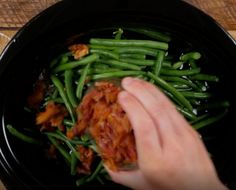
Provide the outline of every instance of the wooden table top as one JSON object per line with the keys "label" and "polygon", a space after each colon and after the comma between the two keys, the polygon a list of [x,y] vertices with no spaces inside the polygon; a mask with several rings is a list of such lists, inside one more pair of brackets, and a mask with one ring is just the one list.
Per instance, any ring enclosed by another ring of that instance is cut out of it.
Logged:
{"label": "wooden table top", "polygon": [[[0,0],[0,53],[2,49],[11,38],[19,29],[21,27],[29,20],[34,16],[51,5],[61,0]],[[236,0],[184,0],[187,2],[199,8],[211,16],[217,21],[236,39]],[[0,190],[4,189],[0,181]]]}
{"label": "wooden table top", "polygon": [[[0,0],[0,51],[9,40],[19,29],[21,27],[29,20],[34,16],[51,5],[61,0]],[[236,0],[184,0],[187,2],[199,8],[211,16],[217,21],[236,39]]]}

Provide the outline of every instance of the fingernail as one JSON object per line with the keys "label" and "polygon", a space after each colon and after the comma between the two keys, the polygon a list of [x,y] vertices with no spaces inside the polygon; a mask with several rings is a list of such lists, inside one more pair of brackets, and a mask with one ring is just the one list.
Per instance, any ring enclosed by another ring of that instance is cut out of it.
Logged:
{"label": "fingernail", "polygon": [[127,77],[123,79],[122,84],[122,85],[126,86],[131,84],[134,80],[134,79],[130,77]]}

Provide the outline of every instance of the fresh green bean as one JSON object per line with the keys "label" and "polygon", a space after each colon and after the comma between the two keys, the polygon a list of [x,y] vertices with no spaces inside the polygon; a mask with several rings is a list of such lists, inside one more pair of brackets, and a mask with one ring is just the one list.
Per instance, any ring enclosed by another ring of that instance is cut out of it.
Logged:
{"label": "fresh green bean", "polygon": [[77,170],[76,172],[78,160],[75,154],[71,153],[71,175],[76,175],[76,174]]}
{"label": "fresh green bean", "polygon": [[93,75],[92,74],[91,79],[96,80],[108,78],[114,78],[118,77],[133,76],[143,75],[146,73],[142,71],[131,71],[127,70],[125,71],[117,71],[108,73],[100,74]]}
{"label": "fresh green bean", "polygon": [[134,59],[145,60],[146,59],[146,55],[144,54],[137,54],[127,53],[123,53],[125,54],[120,54],[120,59],[126,59],[126,58],[130,59]]}
{"label": "fresh green bean", "polygon": [[194,129],[198,130],[199,129],[204,127],[208,125],[210,125],[218,121],[224,117],[226,115],[227,111],[228,110],[224,111],[225,112],[219,114],[215,116],[209,117],[204,120],[202,120],[192,125]]}
{"label": "fresh green bean", "polygon": [[100,162],[95,170],[92,175],[88,178],[87,179],[86,181],[89,182],[93,180],[99,173],[100,171],[103,167],[103,163],[101,160]]}
{"label": "fresh green bean", "polygon": [[154,68],[154,74],[157,76],[159,76],[160,70],[161,72],[162,64],[164,59],[165,53],[164,51],[159,51],[157,55],[157,60],[155,61]]}
{"label": "fresh green bean", "polygon": [[198,106],[197,110],[199,111],[212,109],[227,108],[231,105],[230,104],[228,101],[218,101],[216,102],[203,104],[199,106]]}
{"label": "fresh green bean", "polygon": [[67,58],[73,54],[71,52],[67,52],[65,53],[64,53],[60,55],[54,59],[52,61],[50,64],[50,68],[51,68],[58,64],[59,63],[59,59],[60,61],[62,57],[67,57]]}
{"label": "fresh green bean", "polygon": [[73,122],[75,122],[74,110],[73,109],[71,103],[70,103],[68,98],[64,90],[63,84],[61,82],[55,75],[52,75],[51,78],[52,81],[55,86],[58,90],[60,95],[63,100],[68,111],[71,117]]}
{"label": "fresh green bean", "polygon": [[70,102],[74,109],[75,107],[76,109],[77,104],[78,104],[75,96],[75,92],[73,86],[73,71],[71,70],[66,70],[64,74],[65,80],[65,87],[67,95],[68,98]]}
{"label": "fresh green bean", "polygon": [[192,89],[192,88],[185,84],[178,82],[170,82],[168,83],[174,87],[174,88],[179,89]]}
{"label": "fresh green bean", "polygon": [[75,68],[82,65],[87,65],[87,64],[95,62],[97,59],[98,61],[99,56],[96,54],[92,54],[90,55],[89,55],[77,61],[68,62],[68,63],[61,65],[57,66],[53,71],[55,73],[66,70]]}
{"label": "fresh green bean", "polygon": [[84,142],[80,140],[71,140],[69,139],[64,135],[60,133],[58,133],[58,131],[56,132],[44,132],[45,135],[55,138],[64,142],[65,143],[69,143],[75,145],[80,145],[87,146],[91,144],[91,143],[88,142]]}
{"label": "fresh green bean", "polygon": [[168,43],[156,41],[146,40],[123,40],[109,39],[95,38],[91,38],[89,42],[91,43],[89,44],[99,45],[110,46],[125,47],[129,46],[138,47],[144,47],[157,49],[166,50],[168,49]]}
{"label": "fresh green bean", "polygon": [[180,58],[181,61],[196,60],[200,59],[201,58],[201,54],[198,52],[191,52],[189,53],[183,54]]}
{"label": "fresh green bean", "polygon": [[100,49],[90,49],[90,53],[94,53],[100,55],[100,56],[104,56],[108,58],[111,58],[117,60],[119,59],[119,55],[116,53],[111,51]]}
{"label": "fresh green bean", "polygon": [[141,70],[141,67],[138,66],[133,64],[128,63],[115,60],[109,59],[105,59],[103,60],[99,60],[99,62],[105,64],[116,67],[124,69],[139,70]]}
{"label": "fresh green bean", "polygon": [[53,93],[51,98],[54,99],[56,99],[58,95],[58,93],[59,93],[57,89],[55,89]]}
{"label": "fresh green bean", "polygon": [[161,76],[162,79],[170,82],[177,82],[185,84],[190,87],[191,87],[196,90],[199,90],[198,86],[192,82],[190,80],[178,77],[168,76]]}
{"label": "fresh green bean", "polygon": [[206,118],[210,117],[211,114],[207,113],[205,114],[204,114],[200,116],[199,116],[190,122],[191,125],[193,125],[198,122]]}
{"label": "fresh green bean", "polygon": [[183,114],[183,116],[184,116],[188,119],[192,120],[196,119],[196,115],[195,115],[191,112],[178,106],[176,106],[176,107],[179,112]]}
{"label": "fresh green bean", "polygon": [[204,81],[217,82],[219,81],[219,78],[217,76],[204,74],[197,74],[190,77],[192,80],[200,80]]}
{"label": "fresh green bean", "polygon": [[39,141],[20,132],[11,125],[9,123],[6,127],[11,134],[21,140],[25,142],[37,145],[42,145],[42,142]]}
{"label": "fresh green bean", "polygon": [[87,76],[90,65],[91,64],[87,64],[82,73],[81,72],[81,76],[78,83],[76,91],[76,95],[79,100],[83,99],[82,98],[83,88],[85,83],[86,77]]}
{"label": "fresh green bean", "polygon": [[167,82],[160,78],[154,75],[153,73],[149,72],[148,71],[147,76],[148,76],[152,79],[157,83],[157,85],[161,86],[162,88],[173,94],[173,96],[174,96],[181,102],[184,107],[185,107],[190,111],[194,110],[193,109],[192,106],[188,100],[179,92],[173,87],[167,83]]}
{"label": "fresh green bean", "polygon": [[65,119],[63,120],[63,124],[68,126],[73,127],[74,125],[74,124],[71,120]]}
{"label": "fresh green bean", "polygon": [[161,71],[162,76],[163,75],[174,76],[185,76],[194,75],[200,73],[201,69],[199,68],[197,68],[189,70],[172,70],[163,68]]}
{"label": "fresh green bean", "polygon": [[155,31],[150,29],[140,28],[125,28],[126,30],[135,32],[141,34],[143,34],[156,40],[159,40],[165,42],[169,42],[171,41],[171,37],[168,34],[160,32]]}
{"label": "fresh green bean", "polygon": [[154,60],[144,60],[134,59],[126,58],[124,59],[124,58],[119,60],[122,62],[124,62],[136,65],[151,66],[153,66],[155,62]]}
{"label": "fresh green bean", "polygon": [[211,93],[201,92],[181,92],[181,94],[185,97],[190,98],[205,99],[209,98],[213,95]]}
{"label": "fresh green bean", "polygon": [[192,59],[188,61],[189,64],[192,69],[197,68],[196,60]]}
{"label": "fresh green bean", "polygon": [[120,28],[116,31],[112,33],[115,34],[115,38],[116,40],[120,40],[122,36],[123,32],[124,33],[123,29]]}
{"label": "fresh green bean", "polygon": [[152,49],[150,48],[134,47],[118,47],[120,48],[115,48],[114,51],[120,54],[128,53],[131,54],[141,54],[151,56],[156,57],[159,50]]}
{"label": "fresh green bean", "polygon": [[67,63],[69,59],[67,55],[63,55],[61,58],[60,63],[59,61],[59,65],[62,65]]}
{"label": "fresh green bean", "polygon": [[64,102],[62,98],[59,97],[51,100],[49,100],[54,102],[57,103],[64,104]]}
{"label": "fresh green bean", "polygon": [[65,148],[61,146],[53,137],[49,136],[47,136],[50,141],[58,150],[65,159],[68,164],[72,163],[71,162],[71,158],[67,151],[64,149]]}
{"label": "fresh green bean", "polygon": [[172,67],[174,69],[178,69],[182,67],[184,63],[183,61],[179,61],[175,63],[174,63]]}

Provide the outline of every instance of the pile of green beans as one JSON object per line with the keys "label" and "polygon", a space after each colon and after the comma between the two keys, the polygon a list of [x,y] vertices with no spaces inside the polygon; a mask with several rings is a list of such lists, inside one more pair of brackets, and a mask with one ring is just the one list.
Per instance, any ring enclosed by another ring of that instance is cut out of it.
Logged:
{"label": "pile of green beans", "polygon": [[[149,29],[137,28],[129,28],[125,29],[119,29],[113,33],[113,37],[107,39],[101,38],[91,38],[88,42],[89,54],[76,61],[71,52],[65,52],[54,59],[50,64],[50,87],[52,92],[48,94],[43,103],[43,108],[51,101],[65,106],[70,116],[64,119],[64,124],[68,130],[76,124],[78,117],[75,111],[89,87],[96,81],[100,80],[121,79],[128,76],[135,77],[151,82],[163,91],[173,102],[176,106],[176,108],[189,122],[196,130],[212,124],[221,119],[227,112],[229,106],[229,102],[224,100],[218,101],[214,93],[209,91],[209,86],[213,83],[217,83],[220,79],[216,76],[203,73],[201,67],[202,62],[201,53],[196,51],[184,52],[179,55],[171,55],[168,50],[172,40],[170,35],[168,34]],[[82,145],[90,148],[96,152],[96,145],[90,137],[82,136],[81,138],[69,139],[59,129],[52,132],[42,132],[48,139],[49,143],[54,145],[58,151],[64,158],[66,163],[70,165],[71,175],[76,175],[76,166],[80,159],[80,154],[76,151],[75,146]],[[105,175],[101,159],[94,168],[94,172],[89,175],[80,176],[76,183],[78,186],[96,179],[102,183]],[[10,126],[8,126],[9,131],[16,136],[25,141],[34,143],[38,142],[24,136]],[[140,35],[140,39],[127,39],[125,33],[131,34]]]}

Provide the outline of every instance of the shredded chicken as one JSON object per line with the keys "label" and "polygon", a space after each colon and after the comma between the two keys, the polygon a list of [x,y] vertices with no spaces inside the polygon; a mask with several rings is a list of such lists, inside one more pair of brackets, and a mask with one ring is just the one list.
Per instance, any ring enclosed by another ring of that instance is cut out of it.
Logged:
{"label": "shredded chicken", "polygon": [[80,159],[80,163],[77,169],[77,172],[80,174],[90,174],[91,170],[91,165],[94,160],[95,155],[93,151],[89,148],[87,148],[83,146],[79,145],[77,148],[78,153],[79,151]]}
{"label": "shredded chicken", "polygon": [[65,116],[69,115],[68,114],[65,107],[59,104],[55,104],[54,102],[49,102],[46,107],[45,111],[38,114],[37,115],[36,120],[36,124],[39,125],[43,125],[43,127],[45,127],[49,126],[54,127],[54,126],[59,127],[61,126]]}
{"label": "shredded chicken", "polygon": [[74,57],[74,59],[78,60],[83,57],[89,53],[89,49],[87,45],[83,44],[76,44],[69,46],[69,49],[72,53]]}
{"label": "shredded chicken", "polygon": [[81,135],[87,132],[91,134],[97,145],[101,156],[106,165],[112,170],[116,171],[125,168],[128,166],[136,166],[137,157],[135,145],[135,141],[133,131],[130,123],[126,114],[118,103],[117,100],[117,95],[122,89],[110,82],[96,82],[94,88],[90,92],[86,94],[77,110],[79,117],[78,122],[76,126],[76,135]]}

